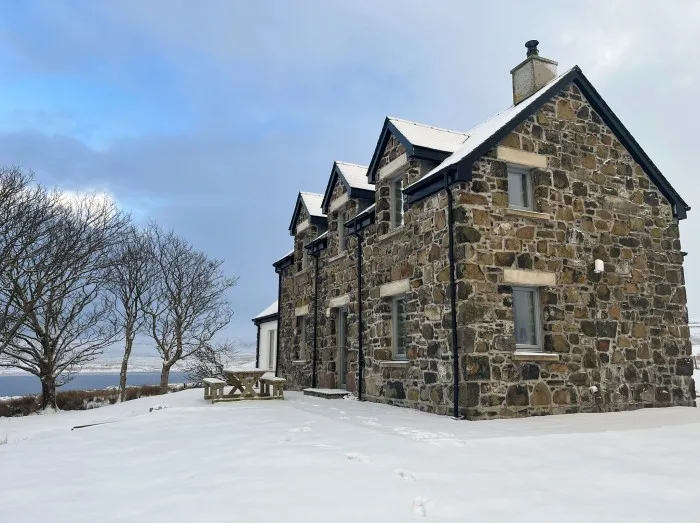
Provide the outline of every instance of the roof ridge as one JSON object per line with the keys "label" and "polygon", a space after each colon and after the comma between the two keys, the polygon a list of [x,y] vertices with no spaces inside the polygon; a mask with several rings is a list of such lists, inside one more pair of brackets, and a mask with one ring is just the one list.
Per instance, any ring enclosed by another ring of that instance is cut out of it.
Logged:
{"label": "roof ridge", "polygon": [[310,195],[319,196],[323,197],[323,194],[311,192],[305,191],[300,191],[300,194],[306,195]]}
{"label": "roof ridge", "polygon": [[402,118],[387,116],[388,119],[402,122],[435,130],[447,132],[452,134],[463,135],[468,137],[468,132],[462,131],[458,131],[428,124],[424,124],[419,122],[408,120]]}
{"label": "roof ridge", "polygon": [[354,166],[363,168],[368,169],[368,166],[364,165],[357,164],[357,163],[341,161],[340,160],[336,160],[335,162],[336,164],[340,164]]}

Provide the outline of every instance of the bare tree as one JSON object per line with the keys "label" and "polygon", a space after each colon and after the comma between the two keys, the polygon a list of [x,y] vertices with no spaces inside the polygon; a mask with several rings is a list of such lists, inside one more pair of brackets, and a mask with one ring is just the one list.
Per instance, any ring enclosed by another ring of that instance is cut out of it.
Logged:
{"label": "bare tree", "polygon": [[153,260],[148,251],[150,244],[145,232],[132,227],[127,232],[125,240],[115,246],[112,255],[113,263],[107,273],[107,289],[114,297],[117,305],[115,311],[116,317],[119,327],[123,334],[124,350],[120,371],[119,394],[119,401],[124,401],[126,386],[128,364],[135,338],[145,325],[145,316],[142,312],[141,306],[144,294],[148,291],[153,281]]}
{"label": "bare tree", "polygon": [[20,368],[37,376],[42,383],[42,408],[55,407],[56,388],[70,380],[74,372],[101,353],[102,349],[116,339],[118,330],[113,318],[114,304],[109,294],[104,292],[106,281],[105,272],[111,265],[110,249],[117,243],[122,241],[130,219],[117,210],[115,204],[93,195],[67,200],[58,192],[57,214],[43,225],[35,256],[22,258],[20,266],[10,266],[2,276],[0,293],[14,304],[15,309],[26,312],[26,318],[9,343],[5,353],[0,360],[0,366]]}
{"label": "bare tree", "polygon": [[185,372],[188,379],[193,381],[200,382],[205,378],[210,377],[216,377],[221,379],[225,379],[223,372],[225,367],[235,356],[238,352],[233,343],[229,341],[224,342],[211,345],[208,344],[196,351],[188,361],[185,367]]}
{"label": "bare tree", "polygon": [[211,259],[173,232],[166,232],[152,223],[149,227],[149,236],[153,242],[150,251],[154,261],[155,271],[154,284],[143,301],[143,308],[147,318],[149,332],[163,361],[160,386],[163,393],[167,392],[170,369],[176,364],[208,346],[215,334],[228,324],[233,314],[226,298],[227,291],[236,284],[236,278],[225,278],[222,269],[223,261]]}
{"label": "bare tree", "polygon": [[[32,186],[33,175],[16,168],[0,167],[0,280],[11,269],[16,273],[26,268],[25,261],[37,257],[43,246],[41,239],[50,228],[50,223],[56,212],[56,197],[41,187]],[[14,299],[15,293],[13,288],[9,287],[0,296],[0,354],[1,356],[26,319],[32,303],[19,307]]]}

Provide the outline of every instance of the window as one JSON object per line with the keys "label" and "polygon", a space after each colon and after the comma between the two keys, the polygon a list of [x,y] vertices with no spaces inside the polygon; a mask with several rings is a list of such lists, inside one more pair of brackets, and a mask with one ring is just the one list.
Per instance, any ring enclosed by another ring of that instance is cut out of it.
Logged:
{"label": "window", "polygon": [[541,350],[540,337],[540,327],[539,294],[537,288],[513,287],[513,302],[516,346],[516,350]]}
{"label": "window", "polygon": [[302,246],[302,271],[308,268],[308,252],[306,248]]}
{"label": "window", "polygon": [[529,210],[533,210],[532,185],[532,177],[530,172],[526,169],[514,166],[508,166],[508,191],[509,205],[512,207]]}
{"label": "window", "polygon": [[299,343],[297,357],[298,360],[303,360],[306,358],[307,340],[307,316],[298,316],[297,319],[297,326],[299,338]]}
{"label": "window", "polygon": [[276,331],[277,330],[273,329],[268,332],[268,369],[274,370],[275,366],[276,340]]}
{"label": "window", "polygon": [[403,194],[402,190],[403,186],[403,180],[402,176],[400,176],[391,181],[391,190],[390,194],[391,200],[391,227],[396,228],[402,226],[404,222]]}
{"label": "window", "polygon": [[402,296],[392,298],[392,347],[394,359],[406,359],[406,336],[405,332],[406,316],[405,298]]}
{"label": "window", "polygon": [[338,254],[345,252],[346,248],[346,242],[344,224],[346,220],[346,213],[343,211],[339,211],[337,221],[338,245]]}

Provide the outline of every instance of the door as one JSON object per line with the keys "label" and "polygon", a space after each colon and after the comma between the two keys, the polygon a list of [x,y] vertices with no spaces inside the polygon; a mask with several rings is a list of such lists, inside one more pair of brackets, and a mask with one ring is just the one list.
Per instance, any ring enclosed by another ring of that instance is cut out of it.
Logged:
{"label": "door", "polygon": [[347,309],[345,308],[338,309],[337,322],[338,361],[338,366],[337,370],[338,374],[338,387],[342,389],[347,389]]}

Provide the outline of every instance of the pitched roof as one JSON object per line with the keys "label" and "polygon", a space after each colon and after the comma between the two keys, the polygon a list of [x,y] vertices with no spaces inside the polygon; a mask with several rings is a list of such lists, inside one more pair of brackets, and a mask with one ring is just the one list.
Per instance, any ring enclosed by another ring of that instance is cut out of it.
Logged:
{"label": "pitched roof", "polygon": [[419,200],[444,188],[444,173],[452,171],[450,182],[471,180],[471,165],[499,142],[519,124],[538,110],[549,100],[572,82],[576,84],[592,107],[615,134],[622,144],[674,207],[674,215],[681,219],[685,218],[690,208],[661,173],[595,89],[577,65],[554,79],[537,92],[517,105],[512,106],[475,127],[470,131],[465,142],[435,168],[404,189],[410,203]]}
{"label": "pitched roof", "polygon": [[393,117],[387,118],[395,127],[412,145],[440,151],[451,152],[455,150],[464,142],[467,137],[467,133],[445,129],[402,119]]}
{"label": "pitched roof", "polygon": [[289,227],[290,234],[295,234],[296,230],[296,222],[303,206],[309,215],[311,223],[317,224],[325,222],[326,216],[322,209],[321,204],[323,200],[323,195],[317,193],[305,192],[301,191],[298,195],[291,221]]}
{"label": "pitched roof", "polygon": [[321,204],[323,199],[323,195],[317,193],[305,192],[300,192],[301,199],[302,199],[307,211],[310,216],[325,217],[325,213],[322,211]]}
{"label": "pitched roof", "polygon": [[386,117],[368,169],[368,179],[371,183],[376,181],[376,174],[383,150],[390,136],[393,135],[405,148],[408,156],[440,161],[453,152],[467,139],[467,134],[463,132],[445,129],[415,122],[393,117]]}
{"label": "pitched roof", "polygon": [[339,171],[339,172],[350,187],[374,191],[375,187],[374,185],[369,183],[367,179],[367,166],[363,166],[347,162],[335,161],[335,164]]}
{"label": "pitched roof", "polygon": [[333,165],[331,173],[322,201],[321,207],[324,212],[328,212],[334,186],[337,180],[340,180],[346,188],[350,197],[354,197],[368,199],[374,199],[375,185],[368,183],[367,176],[367,167],[347,162],[335,161]]}
{"label": "pitched roof", "polygon": [[258,314],[252,318],[253,321],[258,320],[272,316],[276,316],[278,313],[278,301],[276,301],[270,305]]}

